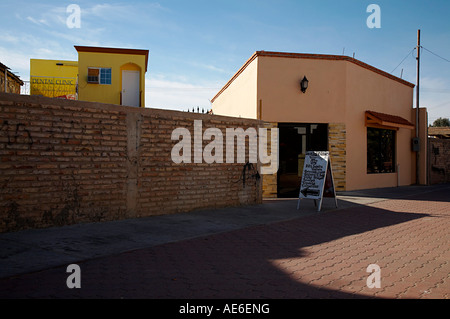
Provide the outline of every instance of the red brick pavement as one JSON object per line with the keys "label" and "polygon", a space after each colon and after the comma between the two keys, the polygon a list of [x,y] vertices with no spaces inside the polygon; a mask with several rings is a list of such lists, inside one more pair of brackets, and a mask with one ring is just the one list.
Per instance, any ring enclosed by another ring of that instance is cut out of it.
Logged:
{"label": "red brick pavement", "polygon": [[[449,263],[450,259],[450,198],[448,189],[421,195],[415,198],[382,201],[370,205],[326,212],[289,221],[259,226],[157,246],[79,263],[81,270],[81,289],[67,289],[66,284],[67,275],[65,266],[7,279],[0,280],[0,298],[159,298],[163,299],[184,298],[268,298],[272,299],[331,298],[430,298],[448,299],[450,295]],[[377,264],[381,269],[381,288],[368,288],[366,282],[370,273],[365,271],[370,264]]]}

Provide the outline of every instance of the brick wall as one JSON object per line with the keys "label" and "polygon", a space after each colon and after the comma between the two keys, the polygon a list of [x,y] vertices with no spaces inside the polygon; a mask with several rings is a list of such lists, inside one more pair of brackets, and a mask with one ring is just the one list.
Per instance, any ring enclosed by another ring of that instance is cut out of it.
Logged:
{"label": "brick wall", "polygon": [[[263,198],[277,198],[278,194],[277,185],[277,173],[273,174],[266,174],[262,176],[263,181],[262,186],[262,194]],[[267,122],[263,124],[263,127],[267,129],[268,130],[267,137],[267,150],[268,154],[270,154],[272,150],[271,145],[271,135],[270,131],[272,128],[276,128],[278,127],[278,123],[271,123]]]}
{"label": "brick wall", "polygon": [[346,129],[345,124],[337,123],[329,123],[329,148],[334,180],[335,184],[336,191],[346,191]]}
{"label": "brick wall", "polygon": [[429,157],[428,164],[429,184],[437,184],[450,182],[450,139],[445,139],[429,138],[429,152],[428,150]]}
{"label": "brick wall", "polygon": [[[242,180],[243,164],[183,164],[175,164],[171,159],[171,149],[178,141],[171,141],[172,131],[179,126],[189,129],[193,138],[193,120],[203,120],[203,130],[209,127],[215,127],[224,131],[229,127],[259,127],[260,121],[163,110],[134,108],[103,104],[0,93],[0,232],[65,225],[84,222],[95,222],[185,212],[201,209],[260,203],[262,196],[261,181],[251,172],[247,171],[245,186]],[[204,147],[211,141],[203,141]]]}

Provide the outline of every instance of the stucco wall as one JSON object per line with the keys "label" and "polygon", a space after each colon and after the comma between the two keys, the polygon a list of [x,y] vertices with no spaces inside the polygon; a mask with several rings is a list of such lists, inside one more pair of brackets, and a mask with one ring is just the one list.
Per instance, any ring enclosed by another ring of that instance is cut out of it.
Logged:
{"label": "stucco wall", "polygon": [[[369,110],[401,117],[415,124],[413,112],[413,101],[414,85],[357,60],[340,56],[303,55],[284,53],[256,53],[251,67],[243,68],[227,89],[223,90],[212,106],[215,110],[217,101],[221,98],[220,109],[227,110],[227,114],[236,116],[240,112],[245,112],[251,116],[256,112],[263,121],[279,123],[328,123],[332,133],[329,137],[329,147],[338,137],[342,142],[340,152],[333,155],[342,165],[335,173],[344,181],[339,184],[339,188],[348,190],[409,185],[415,183],[415,154],[411,149],[411,141],[415,131],[402,127],[396,133],[396,162],[398,169],[395,173],[383,174],[367,174],[367,130],[365,120],[365,112]],[[240,86],[241,77],[246,80],[246,87],[250,86],[248,80],[257,81],[257,103],[253,101],[253,91]],[[309,86],[305,94],[300,91],[300,82],[305,75],[309,81]],[[239,104],[239,110],[235,109],[236,100],[249,102]],[[425,168],[423,159],[420,166]],[[253,67],[257,61],[257,70]],[[337,151],[334,144],[332,151]],[[343,132],[338,132],[341,126]]]}
{"label": "stucco wall", "polygon": [[[258,101],[262,101],[262,120],[273,122],[326,123],[343,123],[345,118],[345,61],[337,61],[260,56],[258,60]],[[300,91],[300,82],[305,75],[309,81],[309,86],[305,94]]]}
{"label": "stucco wall", "polygon": [[367,130],[365,126],[365,111],[369,110],[399,116],[415,124],[411,111],[413,104],[413,93],[414,89],[403,84],[351,63],[347,63],[346,70],[347,77],[346,96],[345,119],[347,131],[347,190],[384,187],[391,187],[400,185],[410,185],[413,181],[410,174],[413,165],[411,147],[412,129],[401,128],[397,131],[396,148],[396,163],[400,166],[398,179],[397,173],[379,174],[367,174]]}
{"label": "stucco wall", "polygon": [[243,72],[232,81],[226,89],[225,94],[221,94],[214,100],[213,109],[214,114],[228,116],[257,119],[257,79],[258,69],[257,60],[248,61],[248,65]]}

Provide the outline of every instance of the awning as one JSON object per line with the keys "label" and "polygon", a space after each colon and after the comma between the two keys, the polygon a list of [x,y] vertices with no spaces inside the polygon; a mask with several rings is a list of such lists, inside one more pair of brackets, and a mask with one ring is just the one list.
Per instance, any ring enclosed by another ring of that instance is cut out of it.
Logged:
{"label": "awning", "polygon": [[399,116],[382,113],[371,111],[365,111],[365,122],[366,126],[393,129],[406,128],[411,130],[415,128],[415,125],[403,118]]}

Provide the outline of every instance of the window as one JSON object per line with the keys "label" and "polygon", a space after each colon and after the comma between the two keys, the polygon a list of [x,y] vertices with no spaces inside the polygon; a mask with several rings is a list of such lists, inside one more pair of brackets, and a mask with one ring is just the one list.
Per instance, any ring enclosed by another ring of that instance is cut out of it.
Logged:
{"label": "window", "polygon": [[101,68],[100,71],[100,84],[111,84],[111,68]]}
{"label": "window", "polygon": [[395,173],[395,141],[396,137],[395,130],[374,128],[368,127],[367,130],[367,174],[382,173]]}
{"label": "window", "polygon": [[103,84],[111,84],[111,68],[88,68],[88,83]]}
{"label": "window", "polygon": [[88,68],[88,83],[99,83],[99,69],[97,68]]}

